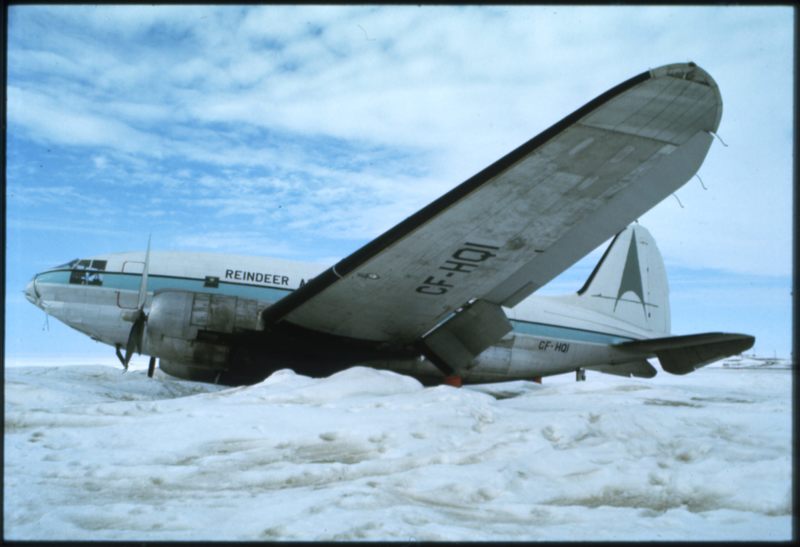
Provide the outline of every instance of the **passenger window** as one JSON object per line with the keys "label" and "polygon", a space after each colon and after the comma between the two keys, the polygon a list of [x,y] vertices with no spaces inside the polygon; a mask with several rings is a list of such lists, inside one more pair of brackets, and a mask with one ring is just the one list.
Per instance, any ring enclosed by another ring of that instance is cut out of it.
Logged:
{"label": "passenger window", "polygon": [[219,277],[211,276],[206,276],[205,278],[204,287],[214,288],[218,288],[219,286]]}

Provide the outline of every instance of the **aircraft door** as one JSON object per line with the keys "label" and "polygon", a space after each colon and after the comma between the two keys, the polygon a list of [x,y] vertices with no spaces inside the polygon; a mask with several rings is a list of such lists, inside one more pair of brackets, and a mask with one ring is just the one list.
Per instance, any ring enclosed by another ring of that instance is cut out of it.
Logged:
{"label": "aircraft door", "polygon": [[[126,290],[117,290],[116,293],[117,307],[124,309],[136,309],[138,306],[138,284],[134,291]],[[124,261],[122,269],[122,273],[133,274],[142,274],[144,271],[145,262],[137,261]]]}

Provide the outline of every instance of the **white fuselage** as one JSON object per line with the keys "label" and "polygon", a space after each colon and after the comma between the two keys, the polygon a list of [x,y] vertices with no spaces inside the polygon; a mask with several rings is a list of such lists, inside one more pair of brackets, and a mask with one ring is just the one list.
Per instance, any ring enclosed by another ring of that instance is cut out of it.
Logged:
{"label": "white fuselage", "polygon": [[[611,346],[625,341],[652,337],[652,333],[615,318],[578,306],[573,295],[550,297],[533,295],[512,309],[504,309],[513,328],[502,340],[479,355],[464,374],[464,380],[473,382],[531,378],[563,373],[626,360],[631,356]],[[125,344],[131,330],[130,313],[137,308],[145,256],[143,252],[102,255],[57,267],[36,275],[25,290],[28,299],[47,313],[95,340],[117,347]],[[258,302],[262,309],[300,287],[325,268],[321,265],[263,258],[218,254],[178,252],[151,252],[149,260],[145,310],[149,307],[154,295],[165,290],[226,295]],[[366,363],[419,377],[436,377],[442,375],[431,362],[421,358]]]}

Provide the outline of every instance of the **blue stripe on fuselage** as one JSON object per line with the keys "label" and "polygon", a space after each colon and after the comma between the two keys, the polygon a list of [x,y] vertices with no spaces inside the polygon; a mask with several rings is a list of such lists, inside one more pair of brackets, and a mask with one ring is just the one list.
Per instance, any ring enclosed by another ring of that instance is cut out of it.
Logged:
{"label": "blue stripe on fuselage", "polygon": [[632,340],[633,338],[620,336],[596,331],[592,331],[562,326],[539,323],[521,320],[509,319],[514,332],[517,333],[542,338],[552,338],[572,341],[612,345]]}
{"label": "blue stripe on fuselage", "polygon": [[[270,302],[274,302],[291,293],[294,289],[224,282],[220,280],[218,288],[204,287],[205,279],[199,279],[148,274],[148,291],[175,290],[232,296]],[[613,345],[634,339],[602,332],[514,319],[509,319],[514,333],[543,338],[549,338],[581,342]],[[99,272],[102,277],[102,288],[138,292],[141,281],[141,274],[113,272]],[[37,275],[36,282],[69,285],[70,270],[56,270]],[[73,285],[83,287],[94,287],[91,285]]]}
{"label": "blue stripe on fuselage", "polygon": [[[150,273],[147,278],[148,292],[167,290],[174,290],[226,295],[257,300],[275,302],[292,291],[292,289],[255,285],[231,283],[220,280],[217,288],[204,286],[206,279],[199,279],[158,275]],[[122,290],[134,292],[138,292],[141,282],[141,274],[113,272],[99,272],[102,279],[102,285],[96,286],[100,288]],[[48,283],[69,285],[70,271],[51,271],[37,275],[37,283]],[[93,285],[76,285],[82,287],[93,287]]]}

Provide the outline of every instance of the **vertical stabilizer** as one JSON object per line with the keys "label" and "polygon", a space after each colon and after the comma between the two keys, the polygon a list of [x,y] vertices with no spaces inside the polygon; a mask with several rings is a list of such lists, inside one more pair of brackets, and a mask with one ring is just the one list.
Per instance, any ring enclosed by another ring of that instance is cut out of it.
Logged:
{"label": "vertical stabilizer", "polygon": [[613,317],[656,334],[669,334],[670,328],[669,288],[662,257],[653,238],[647,230],[638,224],[632,224],[619,233],[614,239],[582,289],[578,293],[578,305]]}

